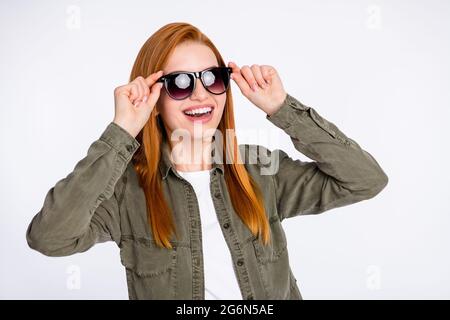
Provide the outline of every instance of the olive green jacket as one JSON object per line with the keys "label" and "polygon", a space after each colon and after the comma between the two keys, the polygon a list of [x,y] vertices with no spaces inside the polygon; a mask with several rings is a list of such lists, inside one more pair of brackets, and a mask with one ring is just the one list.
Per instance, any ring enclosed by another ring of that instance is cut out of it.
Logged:
{"label": "olive green jacket", "polygon": [[[85,157],[76,164],[75,169],[47,192],[42,209],[33,217],[26,232],[26,238],[30,247],[48,256],[64,256],[86,251],[98,242],[114,241],[120,249],[121,263],[125,266],[129,299],[204,299],[204,275],[202,249],[201,220],[197,198],[191,185],[179,175],[169,157],[167,140],[163,140],[162,157],[159,165],[164,195],[174,215],[179,238],[172,240],[173,250],[156,247],[147,219],[146,201],[130,158],[140,146],[139,142],[117,124],[111,122],[98,139],[91,144]],[[246,169],[261,188],[272,237],[271,245],[265,246],[252,234],[233,209],[224,176],[224,161],[212,160],[210,189],[218,220],[230,252],[243,299],[302,299],[295,277],[290,267],[286,237],[281,223],[285,218],[318,213],[375,197],[387,184],[388,178],[375,159],[333,124],[319,115],[316,110],[303,104],[288,94],[280,109],[266,118],[289,135],[296,149],[314,161],[308,162],[293,159],[280,149],[271,151],[262,146],[245,144],[239,145]]]}

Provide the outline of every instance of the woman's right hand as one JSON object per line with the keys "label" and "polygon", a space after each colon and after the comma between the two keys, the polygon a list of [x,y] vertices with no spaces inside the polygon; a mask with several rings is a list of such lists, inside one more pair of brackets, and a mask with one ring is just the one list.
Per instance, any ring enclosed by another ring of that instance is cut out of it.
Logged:
{"label": "woman's right hand", "polygon": [[153,109],[160,95],[160,91],[162,87],[163,83],[155,83],[157,79],[161,77],[163,72],[159,71],[150,75],[146,78],[139,76],[128,84],[115,88],[114,92],[115,108],[115,115],[113,121],[127,131],[134,137],[140,132],[148,120]]}

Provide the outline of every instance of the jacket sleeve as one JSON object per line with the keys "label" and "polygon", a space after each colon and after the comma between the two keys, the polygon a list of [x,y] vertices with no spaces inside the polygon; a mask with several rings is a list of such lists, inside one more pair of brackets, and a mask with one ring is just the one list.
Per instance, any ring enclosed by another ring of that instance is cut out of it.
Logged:
{"label": "jacket sleeve", "polygon": [[116,183],[125,170],[134,153],[140,145],[138,141],[120,126],[111,121],[98,140],[91,144],[85,157],[78,162],[71,173],[59,181],[48,191],[41,209],[32,219],[26,231],[26,239],[30,247],[48,256],[66,256],[87,250],[98,242],[113,241],[119,244],[121,237],[118,200],[114,192]]}
{"label": "jacket sleeve", "polygon": [[304,105],[288,93],[281,107],[274,113],[266,118],[289,135],[296,149],[314,161],[308,161],[294,160],[283,151],[279,149],[274,150],[271,155],[272,160],[276,154],[277,166],[276,174],[271,174],[275,185],[277,207],[280,220],[300,215],[317,214],[333,208],[340,207],[371,198],[378,194],[388,184],[388,177],[371,154],[361,148],[356,141],[349,138],[332,123],[320,116],[314,108]]}

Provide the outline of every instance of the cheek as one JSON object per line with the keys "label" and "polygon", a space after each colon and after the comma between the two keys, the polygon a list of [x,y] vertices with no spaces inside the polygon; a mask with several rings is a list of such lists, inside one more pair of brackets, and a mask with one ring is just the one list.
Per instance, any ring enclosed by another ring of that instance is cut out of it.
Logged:
{"label": "cheek", "polygon": [[161,102],[161,113],[162,113],[167,116],[173,115],[174,110],[177,110],[177,105],[175,101],[168,96],[165,92],[161,92],[160,98],[159,98]]}
{"label": "cheek", "polygon": [[167,123],[171,125],[172,128],[178,126],[181,118],[181,114],[176,107],[177,106],[172,106],[172,109],[170,106],[166,106],[168,107],[165,110],[164,115]]}
{"label": "cheek", "polygon": [[219,111],[217,112],[216,113],[216,117],[217,117],[219,121],[221,117],[222,117],[225,106],[226,98],[224,98],[217,101],[216,105],[217,107],[216,111]]}

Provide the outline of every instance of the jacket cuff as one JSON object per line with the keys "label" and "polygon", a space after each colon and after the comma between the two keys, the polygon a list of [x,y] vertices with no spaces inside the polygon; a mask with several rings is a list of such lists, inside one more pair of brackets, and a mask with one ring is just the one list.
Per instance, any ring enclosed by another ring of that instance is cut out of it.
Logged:
{"label": "jacket cuff", "polygon": [[[346,145],[350,145],[354,142],[349,138],[332,123],[323,118],[315,109],[304,104],[291,95],[287,94],[286,98],[281,107],[274,113],[270,116],[266,114],[266,118],[275,125],[284,130],[287,129],[293,134],[295,130],[295,135],[302,131],[306,131],[306,129],[298,125],[297,128],[290,130],[288,128],[294,124],[298,124],[300,120],[303,123],[305,127],[312,124],[319,127],[334,139]],[[303,132],[302,135],[303,140],[308,141],[307,135],[316,132],[315,130],[307,132]]]}
{"label": "jacket cuff", "polygon": [[101,135],[100,140],[104,141],[114,149],[127,161],[129,161],[133,155],[135,151],[139,148],[140,144],[133,136],[120,126],[114,122],[110,122],[107,127]]}
{"label": "jacket cuff", "polygon": [[292,109],[303,110],[301,111],[306,111],[311,108],[303,104],[288,93],[287,93],[286,97],[282,104],[280,108],[271,115],[266,115],[266,119],[268,120],[278,127],[284,129],[288,127],[293,124],[295,116]]}

